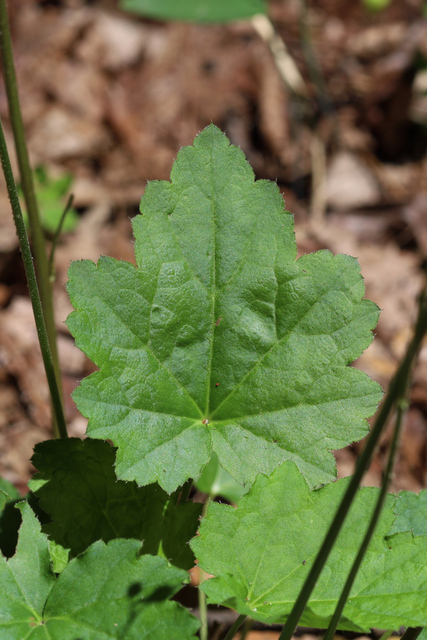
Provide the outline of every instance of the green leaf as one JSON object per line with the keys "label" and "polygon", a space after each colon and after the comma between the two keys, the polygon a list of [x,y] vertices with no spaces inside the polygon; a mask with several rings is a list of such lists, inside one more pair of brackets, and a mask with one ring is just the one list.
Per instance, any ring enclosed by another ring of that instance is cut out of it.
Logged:
{"label": "green leaf", "polygon": [[6,493],[0,489],[0,512],[3,511],[8,501],[10,501],[10,496]]}
{"label": "green leaf", "polygon": [[390,531],[390,535],[399,532],[411,531],[416,535],[427,535],[427,489],[424,489],[418,494],[408,491],[401,491],[398,497],[395,510],[396,518]]}
{"label": "green leaf", "polygon": [[197,531],[202,505],[190,503],[176,504],[177,495],[171,497],[156,484],[140,488],[133,482],[117,481],[114,471],[115,449],[105,442],[69,438],[65,440],[50,440],[36,445],[32,463],[40,471],[28,485],[39,499],[40,507],[51,516],[53,523],[44,525],[43,531],[64,548],[70,549],[72,557],[81,553],[97,540],[109,541],[115,538],[133,538],[144,541],[143,548],[144,553],[165,555],[174,565],[187,569],[194,565],[194,558],[188,543]]}
{"label": "green leaf", "polygon": [[223,22],[248,18],[260,13],[266,13],[267,5],[265,0],[182,0],[178,2],[174,0],[121,0],[120,6],[126,10],[153,18],[165,20],[179,20],[195,22]]}
{"label": "green leaf", "polygon": [[7,561],[0,556],[0,636],[6,640],[102,640],[142,640],[152,638],[159,640],[192,640],[199,622],[177,603],[168,601],[188,579],[186,572],[168,565],[165,559],[140,554],[140,542],[133,540],[112,540],[107,546],[102,542],[95,543],[86,553],[71,561],[57,579],[52,571],[46,536],[41,533],[38,521],[27,503],[21,503],[23,522],[15,556]]}
{"label": "green leaf", "polygon": [[380,388],[362,372],[347,366],[370,344],[379,313],[376,304],[363,299],[364,286],[356,259],[323,251],[297,259],[292,216],[286,211],[277,185],[263,180],[257,181],[243,154],[212,124],[194,140],[194,145],[180,151],[171,173],[171,182],[150,182],[141,203],[141,215],[134,218],[136,265],[104,257],[95,265],[89,261],[74,262],[69,271],[68,291],[75,310],[67,321],[77,344],[101,370],[86,378],[73,395],[79,408],[90,420],[87,432],[94,438],[111,439],[118,448],[115,470],[119,478],[143,485],[156,481],[169,493],[190,478],[197,479],[215,450],[222,468],[242,484],[252,481],[259,471],[268,474],[285,459],[293,459],[312,486],[335,478],[335,461],[331,452],[367,435],[366,417],[374,413],[381,395]]}
{"label": "green leaf", "polygon": [[[237,508],[212,502],[199,530],[200,535],[190,543],[202,568],[216,577],[205,582],[202,587],[212,603],[218,603],[235,608],[238,612],[269,623],[283,621],[289,613],[314,560],[348,482],[344,479],[311,491],[293,462],[286,462],[269,477],[260,474],[248,494],[241,498]],[[380,521],[353,587],[340,624],[340,629],[398,628],[402,626],[424,626],[427,622],[427,610],[425,604],[427,596],[427,537],[414,538],[409,532],[387,538],[394,515],[395,496],[389,495]],[[365,488],[360,490],[301,620],[303,626],[325,628],[332,614],[378,496],[379,488]]]}
{"label": "green leaf", "polygon": [[22,498],[22,495],[14,485],[5,479],[0,477],[0,490],[9,496],[9,500],[17,500]]}

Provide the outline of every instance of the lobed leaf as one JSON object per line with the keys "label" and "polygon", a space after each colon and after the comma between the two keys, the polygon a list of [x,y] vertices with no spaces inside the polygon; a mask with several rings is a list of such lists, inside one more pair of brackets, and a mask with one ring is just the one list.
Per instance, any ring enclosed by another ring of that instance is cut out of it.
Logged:
{"label": "lobed leaf", "polygon": [[102,542],[95,543],[86,553],[70,562],[57,578],[52,571],[46,536],[41,533],[39,523],[28,504],[23,502],[20,506],[23,518],[16,555],[8,561],[0,555],[0,633],[3,640],[117,640],[147,640],[154,637],[158,640],[192,640],[198,627],[198,621],[176,602],[169,601],[187,579],[186,572],[168,565],[166,559],[140,554],[140,542],[133,540],[112,540],[107,546]]}
{"label": "lobed leaf", "polygon": [[[240,613],[268,623],[284,621],[291,609],[314,560],[346,487],[347,478],[311,491],[294,464],[289,461],[276,469],[270,478],[260,475],[248,493],[240,499],[237,508],[211,502],[199,531],[200,535],[192,541],[192,547],[203,569],[216,577],[205,582],[202,587],[211,602],[233,607]],[[402,626],[424,626],[427,622],[427,565],[425,561],[427,550],[427,537],[415,538],[409,533],[387,537],[394,515],[395,496],[389,495],[381,518],[349,597],[339,628],[350,630],[367,630],[372,627],[393,629]],[[303,626],[325,628],[328,624],[377,500],[379,489],[365,488],[360,490],[301,620]]]}
{"label": "lobed leaf", "polygon": [[366,418],[374,413],[381,395],[380,388],[362,372],[347,366],[370,344],[379,313],[375,304],[363,299],[364,286],[356,259],[323,251],[297,259],[292,216],[286,211],[276,184],[257,180],[242,153],[212,124],[194,140],[194,145],[180,151],[171,173],[171,182],[150,182],[141,203],[141,215],[133,220],[137,266],[110,258],[101,258],[97,265],[89,261],[74,262],[69,271],[68,291],[75,310],[67,323],[79,346],[101,369],[84,380],[73,396],[81,412],[90,419],[88,433],[92,438],[111,439],[117,448],[116,471],[119,478],[143,485],[157,481],[169,493],[189,478],[197,479],[215,451],[221,466],[241,484],[253,481],[258,472],[269,474],[285,459],[293,459],[313,487],[335,478],[335,461],[331,452],[365,436],[367,431]]}
{"label": "lobed leaf", "polygon": [[190,503],[176,505],[177,495],[170,497],[157,484],[140,488],[133,482],[117,481],[114,471],[115,450],[108,443],[88,439],[84,440],[69,438],[65,440],[50,440],[36,445],[32,462],[39,472],[29,484],[39,500],[40,507],[51,516],[53,522],[42,527],[58,545],[71,550],[72,557],[81,553],[97,540],[107,541],[117,538],[133,538],[143,541],[143,553],[166,556],[176,566],[187,569],[194,565],[194,558],[188,543],[197,531],[202,505]]}
{"label": "lobed leaf", "polygon": [[157,19],[168,20],[179,20],[195,22],[224,22],[248,18],[260,13],[266,13],[267,7],[265,0],[181,0],[177,2],[173,0],[121,0],[120,4],[123,9]]}

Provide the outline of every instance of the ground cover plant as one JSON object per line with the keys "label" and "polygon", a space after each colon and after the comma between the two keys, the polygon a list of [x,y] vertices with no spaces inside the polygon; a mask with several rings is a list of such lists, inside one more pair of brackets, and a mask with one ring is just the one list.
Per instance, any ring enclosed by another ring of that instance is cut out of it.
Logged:
{"label": "ground cover plant", "polygon": [[[200,622],[173,598],[188,579],[187,571],[197,558],[200,567],[214,576],[200,585],[201,638],[207,638],[205,601],[234,608],[240,616],[225,637],[230,638],[246,616],[268,623],[286,622],[281,638],[289,637],[296,622],[328,630],[359,547],[366,543],[361,564],[336,623],[340,629],[368,632],[371,627],[394,629],[406,626],[413,638],[427,622],[427,537],[412,515],[423,508],[423,494],[386,495],[389,468],[383,488],[356,489],[390,411],[397,408],[396,438],[401,420],[410,369],[426,327],[425,301],[422,297],[415,335],[381,410],[354,477],[336,481],[332,450],[364,437],[368,431],[366,419],[374,413],[381,398],[380,386],[349,365],[369,345],[378,316],[378,307],[363,298],[364,285],[356,259],[323,251],[297,259],[292,219],[275,184],[256,180],[243,154],[212,124],[179,153],[169,181],[149,183],[134,223],[136,266],[110,258],[72,263],[68,289],[75,310],[68,321],[71,333],[99,370],[84,380],[74,396],[81,412],[90,419],[86,441],[66,437],[57,389],[54,405],[61,438],[36,445],[33,461],[38,473],[30,483],[31,494],[23,501],[6,481],[0,484],[1,515],[0,532],[0,630],[5,639],[190,639],[196,637]],[[50,383],[56,385],[26,243],[26,236],[2,134],[0,150],[27,269]],[[193,482],[210,495],[232,496],[237,507],[208,500],[204,508],[190,499]]]}

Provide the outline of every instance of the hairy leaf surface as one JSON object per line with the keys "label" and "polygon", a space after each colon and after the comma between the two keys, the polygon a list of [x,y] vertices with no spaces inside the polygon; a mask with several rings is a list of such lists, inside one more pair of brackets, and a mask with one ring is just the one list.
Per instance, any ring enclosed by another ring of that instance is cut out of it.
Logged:
{"label": "hairy leaf surface", "polygon": [[90,419],[87,433],[93,438],[111,439],[117,448],[116,471],[119,478],[143,485],[156,481],[169,493],[190,477],[196,480],[215,450],[221,466],[242,484],[252,481],[259,471],[268,474],[285,459],[293,459],[312,486],[335,478],[335,461],[331,452],[365,436],[367,431],[366,417],[373,414],[381,395],[380,387],[359,370],[347,366],[370,344],[378,315],[377,305],[362,298],[365,289],[356,259],[323,251],[297,259],[292,216],[286,211],[276,184],[257,180],[242,153],[212,124],[194,140],[194,145],[180,151],[171,173],[171,182],[150,182],[141,203],[141,215],[134,219],[136,265],[104,257],[95,265],[89,261],[74,262],[70,268],[68,290],[75,309],[67,321],[78,345],[101,369],[84,380],[74,395],[81,412]]}
{"label": "hairy leaf surface", "polygon": [[3,640],[121,640],[146,640],[154,638],[158,640],[192,640],[198,627],[198,621],[176,602],[169,601],[187,579],[185,571],[169,566],[165,559],[147,555],[139,556],[141,544],[135,540],[113,540],[107,545],[98,541],[83,555],[71,561],[57,579],[52,570],[46,535],[41,533],[38,521],[27,503],[21,503],[23,518],[16,555],[8,561],[0,555],[0,635]]}
{"label": "hairy leaf surface", "polygon": [[395,510],[396,514],[396,518],[390,531],[390,535],[399,532],[411,531],[416,535],[427,535],[427,490],[425,489],[418,494],[408,491],[401,491],[398,497]]}
{"label": "hairy leaf surface", "polygon": [[[205,582],[202,587],[212,603],[220,603],[235,608],[239,612],[270,623],[284,620],[289,613],[314,560],[347,484],[345,479],[311,491],[293,463],[288,460],[269,477],[260,475],[248,493],[240,499],[237,508],[214,503],[210,505],[200,528],[200,534],[191,544],[201,566],[216,577]],[[427,537],[415,538],[409,533],[387,537],[394,515],[395,496],[389,495],[378,526],[353,587],[340,624],[340,629],[398,628],[402,626],[421,626],[427,624]],[[365,488],[360,490],[301,620],[301,625],[325,628],[332,615],[377,499],[379,488]]]}
{"label": "hairy leaf surface", "polygon": [[72,552],[75,557],[97,540],[108,541],[115,538],[135,538],[143,541],[143,553],[164,555],[176,566],[187,569],[193,565],[194,558],[188,543],[197,531],[202,505],[190,503],[177,505],[177,495],[169,496],[156,484],[140,488],[133,482],[117,481],[114,471],[115,450],[108,443],[89,439],[83,440],[69,438],[65,440],[50,440],[36,445],[32,463],[40,471],[28,485],[39,499],[41,508],[50,515],[53,522],[44,526],[43,531],[49,534],[54,541]]}
{"label": "hairy leaf surface", "polygon": [[182,0],[178,2],[174,0],[120,0],[122,8],[136,13],[163,20],[181,20],[195,22],[224,22],[248,18],[260,13],[266,13],[266,0]]}

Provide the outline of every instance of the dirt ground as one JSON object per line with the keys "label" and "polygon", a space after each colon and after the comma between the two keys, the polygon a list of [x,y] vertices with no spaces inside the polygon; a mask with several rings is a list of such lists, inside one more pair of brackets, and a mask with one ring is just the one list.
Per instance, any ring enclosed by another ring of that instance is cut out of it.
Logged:
{"label": "dirt ground", "polygon": [[[19,87],[32,164],[43,167],[54,178],[69,172],[79,220],[74,231],[63,235],[56,253],[55,304],[69,434],[83,437],[86,421],[78,414],[70,395],[80,379],[92,371],[94,366],[76,349],[63,321],[71,310],[64,287],[70,260],[107,255],[133,261],[130,218],[136,214],[147,180],[167,178],[178,148],[191,143],[195,135],[212,121],[225,131],[232,142],[242,147],[258,178],[277,180],[289,210],[295,214],[297,243],[301,254],[324,248],[359,258],[368,296],[383,309],[374,342],[356,364],[386,388],[410,337],[427,254],[427,25],[420,0],[394,0],[384,11],[370,14],[358,0],[313,0],[304,8],[303,0],[275,0],[270,3],[271,17],[303,79],[307,97],[300,98],[284,84],[267,45],[250,22],[205,26],[144,20],[120,11],[113,1],[54,0],[13,0],[10,5]],[[51,436],[48,395],[29,300],[3,181],[0,185],[0,474],[23,489],[32,471],[29,461],[34,444]],[[427,344],[417,364],[392,490],[419,490],[427,485]],[[379,484],[388,440],[386,435],[364,483]],[[351,474],[359,446],[337,452],[339,475]],[[0,110],[8,140],[12,142],[4,87],[0,85]]]}

